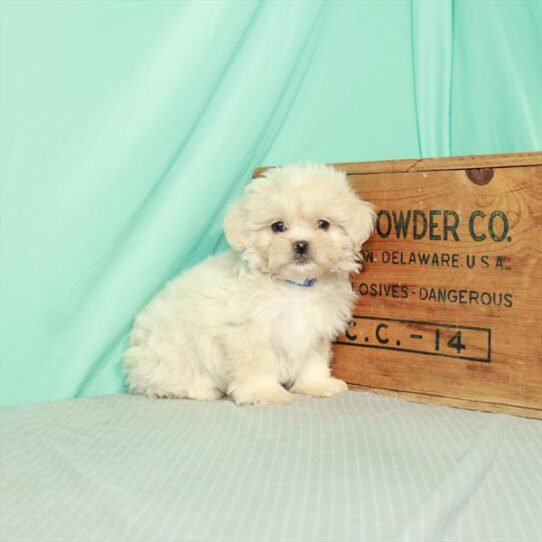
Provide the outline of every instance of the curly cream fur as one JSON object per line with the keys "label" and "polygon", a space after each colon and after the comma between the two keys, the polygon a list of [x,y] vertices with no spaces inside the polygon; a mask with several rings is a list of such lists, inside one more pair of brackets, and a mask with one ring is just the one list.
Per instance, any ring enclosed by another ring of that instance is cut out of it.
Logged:
{"label": "curly cream fur", "polygon": [[[238,404],[289,403],[300,393],[319,396],[329,396],[347,389],[345,383],[330,376],[331,343],[348,325],[355,297],[348,278],[349,273],[357,270],[360,246],[372,232],[374,217],[373,207],[356,196],[343,173],[326,165],[296,165],[270,170],[247,186],[242,197],[229,208],[224,223],[226,236],[232,250],[209,258],[169,283],[136,317],[125,359],[127,378],[132,391],[154,397],[183,397],[197,399],[215,399],[227,394]],[[309,243],[308,253],[300,259],[292,248],[299,239]],[[289,281],[302,282],[306,279],[318,279],[313,287],[302,287]],[[279,220],[285,224],[285,232],[274,232],[270,226]],[[318,220],[326,220],[330,225],[328,229],[318,227]]]}

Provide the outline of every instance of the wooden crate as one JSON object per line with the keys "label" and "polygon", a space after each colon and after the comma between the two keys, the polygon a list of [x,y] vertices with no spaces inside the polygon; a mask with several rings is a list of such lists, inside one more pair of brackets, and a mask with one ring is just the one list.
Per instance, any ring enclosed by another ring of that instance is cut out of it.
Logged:
{"label": "wooden crate", "polygon": [[374,203],[378,211],[377,231],[363,248],[366,263],[362,274],[352,277],[353,287],[360,293],[351,327],[336,343],[333,372],[352,386],[420,401],[542,418],[542,153],[514,154],[363,163],[334,164],[346,172],[355,190],[365,199]]}

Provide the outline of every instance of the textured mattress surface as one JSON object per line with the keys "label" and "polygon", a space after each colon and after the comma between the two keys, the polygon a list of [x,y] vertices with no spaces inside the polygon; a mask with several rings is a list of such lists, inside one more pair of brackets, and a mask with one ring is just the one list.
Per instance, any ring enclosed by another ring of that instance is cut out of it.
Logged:
{"label": "textured mattress surface", "polygon": [[36,541],[72,542],[221,541],[383,541],[533,542],[542,540],[542,422],[506,416],[412,403],[362,392],[352,392],[330,399],[301,398],[290,406],[237,407],[228,401],[155,400],[123,395],[6,408],[1,411],[1,453],[0,538],[1,542]]}

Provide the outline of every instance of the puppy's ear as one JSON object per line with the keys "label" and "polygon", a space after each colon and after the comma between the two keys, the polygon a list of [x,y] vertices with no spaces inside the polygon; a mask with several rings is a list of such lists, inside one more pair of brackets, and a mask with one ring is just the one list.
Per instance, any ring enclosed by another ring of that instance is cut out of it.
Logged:
{"label": "puppy's ear", "polygon": [[239,200],[231,204],[226,213],[224,220],[224,230],[226,238],[229,244],[234,250],[241,251],[248,247],[247,237],[247,233],[244,226],[244,215],[241,200]]}
{"label": "puppy's ear", "polygon": [[372,235],[374,228],[376,216],[375,210],[373,205],[357,198],[353,206],[352,206],[350,222],[347,229],[356,249],[360,249],[363,243]]}

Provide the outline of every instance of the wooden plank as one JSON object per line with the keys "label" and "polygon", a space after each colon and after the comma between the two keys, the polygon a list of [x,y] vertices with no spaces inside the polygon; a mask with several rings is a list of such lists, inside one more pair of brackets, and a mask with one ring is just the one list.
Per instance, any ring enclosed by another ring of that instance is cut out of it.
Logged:
{"label": "wooden plank", "polygon": [[365,272],[352,278],[354,288],[360,293],[352,326],[335,347],[335,374],[350,383],[372,388],[430,396],[448,397],[450,402],[485,403],[490,411],[498,405],[511,405],[518,413],[542,410],[542,166],[509,166],[490,169],[486,179],[474,178],[468,171],[451,169],[353,175],[349,177],[355,190],[378,207],[377,232],[364,248],[366,260]]}
{"label": "wooden plank", "polygon": [[493,403],[491,404],[473,401],[466,401],[443,396],[418,394],[409,392],[402,392],[394,390],[380,389],[354,385],[349,385],[349,389],[353,390],[370,392],[382,395],[395,397],[401,399],[428,404],[435,404],[452,407],[487,412],[502,413],[531,418],[538,419],[542,419],[542,411],[537,409],[533,409],[518,407],[511,405]]}
{"label": "wooden plank", "polygon": [[[414,159],[385,161],[338,163],[332,164],[350,175],[369,173],[402,173],[414,171],[429,171],[453,169],[466,169],[523,166],[542,165],[542,152],[533,152],[531,153],[497,154],[489,155],[458,156],[454,157]],[[261,175],[268,167],[259,167],[254,172],[254,177]]]}

